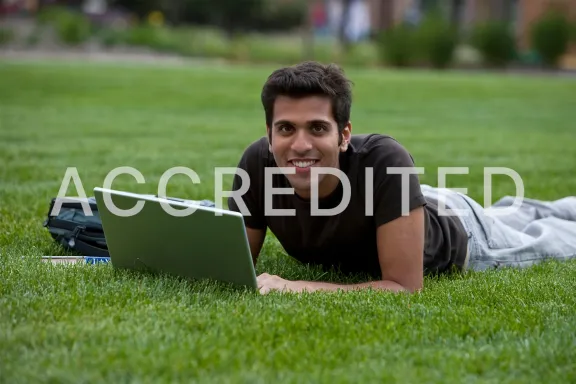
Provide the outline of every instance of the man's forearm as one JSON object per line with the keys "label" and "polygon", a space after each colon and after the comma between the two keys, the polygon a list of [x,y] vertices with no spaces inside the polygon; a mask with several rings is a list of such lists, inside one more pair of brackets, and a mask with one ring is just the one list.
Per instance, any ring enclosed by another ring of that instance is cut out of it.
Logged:
{"label": "man's forearm", "polygon": [[303,290],[310,292],[323,290],[324,291],[333,291],[342,290],[346,291],[363,289],[370,288],[387,291],[402,292],[409,292],[406,288],[395,282],[387,280],[382,280],[378,281],[355,284],[338,284],[323,282],[299,281],[306,288]]}

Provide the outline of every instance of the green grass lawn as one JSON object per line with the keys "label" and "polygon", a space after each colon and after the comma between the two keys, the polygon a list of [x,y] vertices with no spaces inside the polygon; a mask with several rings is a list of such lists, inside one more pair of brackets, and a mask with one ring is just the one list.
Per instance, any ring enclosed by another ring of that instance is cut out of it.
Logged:
{"label": "green grass lawn", "polygon": [[[110,266],[54,266],[42,263],[39,256],[61,254],[42,225],[51,198],[56,196],[67,167],[77,167],[86,194],[102,184],[107,173],[117,166],[133,166],[142,172],[147,182],[139,185],[130,175],[119,176],[112,187],[142,193],[155,193],[162,173],[173,166],[187,166],[199,173],[202,183],[194,186],[184,174],[171,178],[167,194],[190,199],[213,199],[214,166],[235,166],[244,148],[266,132],[258,92],[272,68],[172,67],[76,63],[4,63],[0,64],[0,380],[4,382],[168,382],[177,381],[250,382],[438,382],[527,382],[564,383],[576,381],[576,262],[543,264],[530,269],[477,273],[426,280],[423,293],[408,295],[375,292],[321,293],[300,295],[260,294],[236,290],[211,282],[192,283],[174,278],[148,276],[113,270]],[[390,134],[402,142],[426,171],[420,181],[436,186],[438,166],[470,167],[470,174],[449,176],[448,187],[467,187],[470,195],[483,203],[483,166],[511,167],[523,177],[526,196],[551,200],[575,193],[576,83],[573,79],[445,73],[349,71],[355,85],[354,132],[378,132]],[[256,269],[292,279],[321,279],[320,271],[297,264],[285,255],[272,236],[267,241]],[[506,176],[494,177],[493,200],[516,191],[513,182]],[[355,282],[359,277],[331,275],[322,278]],[[78,194],[72,183],[67,194]]]}

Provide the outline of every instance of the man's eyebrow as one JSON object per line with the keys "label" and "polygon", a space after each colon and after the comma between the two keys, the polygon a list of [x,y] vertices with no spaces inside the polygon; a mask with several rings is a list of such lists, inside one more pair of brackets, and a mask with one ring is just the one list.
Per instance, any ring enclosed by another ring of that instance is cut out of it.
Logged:
{"label": "man's eyebrow", "polygon": [[280,125],[293,125],[293,123],[287,120],[279,120],[274,123],[275,126]]}
{"label": "man's eyebrow", "polygon": [[314,119],[316,120],[309,121],[308,124],[322,124],[329,125],[330,123],[329,121],[320,119]]}
{"label": "man's eyebrow", "polygon": [[[315,119],[306,122],[307,125],[322,124],[329,125],[330,123],[329,121],[320,119]],[[294,125],[294,123],[290,121],[286,120],[279,120],[274,123],[275,126],[280,125]]]}

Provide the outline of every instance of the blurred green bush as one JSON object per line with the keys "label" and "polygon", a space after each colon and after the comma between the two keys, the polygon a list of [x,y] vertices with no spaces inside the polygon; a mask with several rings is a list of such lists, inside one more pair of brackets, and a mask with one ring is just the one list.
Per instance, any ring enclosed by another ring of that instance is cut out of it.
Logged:
{"label": "blurred green bush", "polygon": [[504,67],[515,58],[516,52],[516,44],[514,36],[508,25],[498,22],[487,22],[475,25],[472,31],[470,41],[471,45],[477,49],[482,55],[484,63],[491,67]]}
{"label": "blurred green bush", "polygon": [[411,65],[414,63],[416,42],[415,37],[415,29],[405,24],[400,24],[382,32],[378,38],[378,47],[380,58],[385,64],[396,67],[406,67]]}
{"label": "blurred green bush", "polygon": [[570,22],[565,14],[559,10],[553,9],[548,9],[531,27],[530,34],[532,47],[538,54],[545,65],[551,67],[557,67],[560,59],[567,51],[571,38],[571,27]]}
{"label": "blurred green bush", "polygon": [[73,11],[63,7],[53,6],[41,11],[38,18],[40,25],[49,26],[53,27],[60,41],[69,45],[78,45],[88,40],[92,35],[94,31],[90,20],[84,15],[78,12]]}
{"label": "blurred green bush", "polygon": [[[282,2],[277,1],[273,2],[268,2],[262,9],[254,20],[254,28],[259,31],[270,32],[282,32],[289,31],[300,28],[306,22],[307,6],[307,0],[290,0],[292,1]],[[240,0],[232,0],[236,1]]]}
{"label": "blurred green bush", "polygon": [[166,18],[167,25],[192,25],[204,27],[214,27],[222,30],[230,36],[258,31],[267,32],[289,31],[300,27],[305,21],[307,5],[307,0],[276,1],[261,0],[167,0],[160,2],[153,1],[141,2],[137,6],[133,0],[118,0],[118,4],[122,5],[129,9],[135,8],[139,10],[139,17],[143,18],[154,10],[162,12]]}
{"label": "blurred green bush", "polygon": [[0,28],[0,46],[5,45],[9,43],[13,40],[14,36],[14,35],[13,31],[7,28]]}
{"label": "blurred green bush", "polygon": [[416,54],[425,64],[434,68],[441,69],[447,68],[452,62],[457,45],[459,41],[459,36],[457,30],[441,15],[434,13],[427,15],[419,26],[416,31],[415,46]]}
{"label": "blurred green bush", "polygon": [[104,47],[111,47],[123,44],[125,44],[127,39],[125,32],[121,30],[113,28],[100,28],[96,33],[97,40],[101,42]]}

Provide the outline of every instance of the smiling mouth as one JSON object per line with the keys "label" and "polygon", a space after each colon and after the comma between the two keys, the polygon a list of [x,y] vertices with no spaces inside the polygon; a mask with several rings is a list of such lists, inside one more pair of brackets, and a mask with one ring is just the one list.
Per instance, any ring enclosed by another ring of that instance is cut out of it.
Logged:
{"label": "smiling mouth", "polygon": [[289,161],[289,163],[299,168],[308,168],[315,164],[318,161],[314,160],[309,160],[303,161],[297,160]]}

